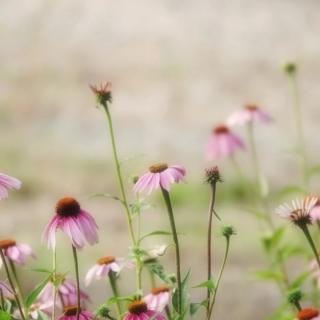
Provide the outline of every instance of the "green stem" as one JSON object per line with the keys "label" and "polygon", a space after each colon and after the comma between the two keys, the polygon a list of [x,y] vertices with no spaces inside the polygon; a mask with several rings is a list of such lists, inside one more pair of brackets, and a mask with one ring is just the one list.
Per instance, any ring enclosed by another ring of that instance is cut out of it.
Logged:
{"label": "green stem", "polygon": [[79,320],[81,309],[81,299],[80,284],[79,269],[79,265],[78,261],[77,252],[76,248],[73,245],[72,248],[74,261],[76,278],[77,292],[77,315],[76,319]]}
{"label": "green stem", "polygon": [[298,301],[294,303],[295,308],[296,306],[297,311],[301,311],[302,309],[302,308],[299,302]]}
{"label": "green stem", "polygon": [[22,319],[25,320],[25,318],[18,295],[16,291],[14,283],[10,273],[9,268],[4,255],[3,250],[0,249],[0,253],[3,264],[5,268],[6,274],[7,275],[10,286],[15,298],[19,311],[20,314]]}
{"label": "green stem", "polygon": [[308,165],[305,146],[304,133],[302,119],[300,100],[298,87],[296,78],[294,74],[289,74],[289,84],[291,88],[293,97],[293,105],[295,121],[296,122],[297,134],[298,143],[301,160],[302,179],[304,184],[305,190],[308,191],[309,187],[309,182]]}
{"label": "green stem", "polygon": [[320,269],[320,259],[314,242],[310,233],[307,225],[305,224],[304,224],[299,227],[302,229],[302,230],[307,239],[310,246],[314,254],[319,267]]}
{"label": "green stem", "polygon": [[161,189],[163,196],[167,209],[172,232],[173,238],[175,244],[176,262],[177,286],[178,284],[178,313],[181,314],[182,312],[182,286],[181,275],[180,254],[180,250],[178,237],[175,222],[173,211],[172,207],[169,192],[164,189],[161,186]]}
{"label": "green stem", "polygon": [[123,179],[122,176],[120,163],[116,146],[114,133],[112,120],[108,105],[104,106],[105,111],[107,116],[109,132],[111,140],[113,156],[114,159],[117,176],[122,199],[122,203],[124,207],[126,212],[128,225],[131,238],[133,244],[135,247],[137,243],[133,229],[132,220],[128,203],[124,187]]}
{"label": "green stem", "polygon": [[[211,280],[212,276],[212,224],[214,208],[216,191],[216,184],[215,182],[210,185],[211,187],[211,196],[208,214],[208,221],[207,242],[207,277],[208,281]],[[209,303],[211,295],[209,288],[207,290],[207,302],[208,300],[207,307],[207,317],[209,314]]]}
{"label": "green stem", "polygon": [[259,164],[256,147],[254,137],[254,132],[253,123],[251,120],[248,124],[247,129],[248,127],[248,139],[251,153],[251,157],[254,174],[254,183],[256,187],[256,192],[258,192],[260,198],[261,193],[259,180],[260,170]]}
{"label": "green stem", "polygon": [[0,287],[0,294],[1,304],[1,308],[4,312],[5,308],[5,301],[3,291]]}
{"label": "green stem", "polygon": [[53,291],[53,302],[52,311],[52,315],[51,319],[54,320],[55,320],[55,310],[57,294],[57,290],[55,282],[56,280],[56,247],[54,247],[53,250],[53,283],[54,286]]}
{"label": "green stem", "polygon": [[207,315],[207,320],[210,320],[212,315],[213,310],[217,294],[222,277],[226,264],[228,256],[230,244],[230,238],[228,237],[226,237],[226,248],[224,257],[223,261],[218,277],[212,300],[208,316]]}
{"label": "green stem", "polygon": [[[109,274],[109,278],[110,284],[114,297],[118,298],[119,296],[119,291],[118,291],[116,275],[113,271],[110,271]],[[116,304],[115,302],[116,308],[117,318],[120,320],[121,320],[121,315],[122,313],[120,300],[116,299]]]}

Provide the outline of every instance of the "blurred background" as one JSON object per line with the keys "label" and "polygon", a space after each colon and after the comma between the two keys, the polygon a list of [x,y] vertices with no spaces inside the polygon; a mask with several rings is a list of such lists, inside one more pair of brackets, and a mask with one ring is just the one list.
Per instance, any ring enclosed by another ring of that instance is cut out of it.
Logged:
{"label": "blurred background", "polygon": [[[205,270],[205,235],[207,223],[208,187],[203,184],[203,169],[210,164],[205,161],[204,149],[213,126],[223,122],[229,114],[249,102],[256,103],[274,118],[274,124],[258,126],[256,138],[264,174],[268,177],[271,190],[279,190],[286,185],[299,182],[296,160],[292,152],[295,142],[290,90],[281,66],[288,60],[296,61],[299,67],[298,75],[309,161],[316,165],[319,154],[320,140],[316,139],[320,116],[318,83],[320,70],[319,17],[320,3],[316,0],[292,0],[182,1],[162,0],[118,1],[98,0],[86,1],[13,0],[0,2],[0,142],[1,148],[0,171],[17,177],[23,181],[23,188],[1,203],[1,237],[14,237],[19,241],[33,244],[40,260],[27,267],[50,266],[50,254],[40,244],[40,234],[54,211],[55,201],[66,194],[76,196],[85,208],[94,214],[99,224],[101,241],[99,245],[85,249],[80,255],[82,275],[102,255],[126,256],[129,242],[124,215],[119,204],[110,199],[89,197],[92,193],[103,192],[118,194],[104,112],[98,109],[88,85],[106,80],[113,81],[113,103],[111,107],[121,159],[131,158],[123,165],[130,192],[130,174],[141,174],[152,162],[165,161],[186,166],[189,183],[172,188],[179,230],[188,236],[181,236],[185,271],[192,266],[192,285],[201,282]],[[257,224],[241,207],[243,195],[234,176],[234,169],[228,161],[217,162],[225,181],[219,190],[217,208],[225,223],[232,223],[239,231],[232,244],[231,254],[215,313],[217,319],[262,319],[272,312],[281,299],[275,286],[254,280],[250,272],[263,266],[265,261],[260,245]],[[169,228],[160,199],[150,198],[153,207],[143,214],[144,231]],[[106,290],[105,283],[95,283],[89,289],[94,305],[103,303]],[[69,260],[70,252],[62,238],[59,256],[62,271],[72,270]],[[245,151],[236,157],[240,167],[250,177],[251,164]],[[224,245],[216,226],[215,251],[217,265],[221,261]],[[166,237],[146,241],[146,247],[171,242]],[[173,272],[172,251],[164,261],[168,270]],[[201,300],[202,291],[194,288],[191,299]],[[33,277],[25,277],[25,285],[30,289],[34,284]],[[316,180],[312,188],[316,194],[318,186]],[[240,129],[238,133],[244,137],[246,132]],[[131,293],[128,286],[124,293]]]}

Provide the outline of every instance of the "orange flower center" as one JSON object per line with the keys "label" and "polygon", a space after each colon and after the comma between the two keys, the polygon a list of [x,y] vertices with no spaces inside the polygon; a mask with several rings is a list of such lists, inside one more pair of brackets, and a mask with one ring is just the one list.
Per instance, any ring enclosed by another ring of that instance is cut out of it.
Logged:
{"label": "orange flower center", "polygon": [[165,285],[164,286],[156,287],[157,288],[152,288],[151,292],[152,292],[153,295],[157,295],[164,292],[168,292],[170,289],[170,287]]}
{"label": "orange flower center", "polygon": [[258,106],[254,104],[248,104],[245,106],[245,110],[246,109],[250,111],[256,111],[258,108]]}
{"label": "orange flower center", "polygon": [[319,315],[319,311],[315,310],[317,309],[308,308],[300,311],[297,315],[298,319],[301,320],[309,320],[313,318],[318,316]]}
{"label": "orange flower center", "polygon": [[[77,305],[72,305],[64,307],[64,315],[67,316],[75,316],[78,312],[78,308]],[[80,312],[81,312],[81,308],[79,311]]]}
{"label": "orange flower center", "polygon": [[213,128],[212,132],[215,134],[219,134],[228,133],[229,131],[228,127],[224,125],[220,125],[218,126],[214,128]]}
{"label": "orange flower center", "polygon": [[130,313],[138,315],[142,313],[148,311],[146,303],[140,300],[136,300],[138,301],[133,301],[133,302],[129,304],[128,309]]}
{"label": "orange flower center", "polygon": [[0,240],[0,249],[4,250],[8,248],[16,245],[16,241],[15,241],[11,239],[3,239],[5,240]]}
{"label": "orange flower center", "polygon": [[80,205],[78,201],[71,197],[65,197],[61,199],[60,199],[56,205],[56,210],[57,214],[63,217],[77,216],[79,214],[80,210]]}
{"label": "orange flower center", "polygon": [[113,256],[108,256],[100,258],[97,262],[99,265],[107,265],[113,262],[115,262],[116,258]]}
{"label": "orange flower center", "polygon": [[165,163],[157,163],[159,164],[155,164],[149,167],[149,171],[152,173],[158,173],[162,172],[168,168],[168,165]]}

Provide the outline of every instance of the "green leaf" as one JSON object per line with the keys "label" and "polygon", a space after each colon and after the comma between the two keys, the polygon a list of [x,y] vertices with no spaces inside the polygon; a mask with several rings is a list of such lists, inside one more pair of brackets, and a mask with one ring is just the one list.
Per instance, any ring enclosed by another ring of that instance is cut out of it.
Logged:
{"label": "green leaf", "polygon": [[114,200],[119,201],[122,203],[124,202],[117,196],[112,195],[108,193],[95,193],[93,194],[92,194],[88,197],[104,197],[109,198]]}
{"label": "green leaf", "polygon": [[163,281],[166,283],[171,285],[173,283],[172,278],[172,276],[166,273],[164,268],[161,264],[155,263],[148,264],[150,263],[144,265],[149,269],[150,273],[151,272],[157,276]]}
{"label": "green leaf", "polygon": [[155,231],[154,231],[143,236],[139,239],[139,243],[140,242],[145,239],[152,236],[165,235],[172,235],[172,233],[168,231],[161,230],[157,230]]}
{"label": "green leaf", "polygon": [[194,288],[207,288],[211,293],[215,291],[216,287],[216,284],[214,280],[212,279],[205,281],[193,287]]}
{"label": "green leaf", "polygon": [[258,279],[261,280],[271,280],[278,281],[283,280],[283,276],[281,272],[274,271],[270,270],[260,270],[262,271],[257,271],[252,274]]}
{"label": "green leaf", "polygon": [[207,303],[208,305],[208,300],[206,299],[204,300],[200,303],[190,303],[189,310],[190,316],[193,317],[201,307],[206,307]]}
{"label": "green leaf", "polygon": [[8,313],[4,311],[0,310],[0,320],[9,320],[11,319],[11,315]]}
{"label": "green leaf", "polygon": [[278,200],[282,200],[282,199],[290,196],[291,197],[294,195],[303,195],[304,193],[304,189],[297,185],[290,185],[285,187],[276,193],[275,195]]}
{"label": "green leaf", "polygon": [[52,276],[52,274],[51,274],[43,280],[28,296],[26,299],[26,307],[29,308],[37,298],[40,293],[45,286],[50,280]]}
{"label": "green leaf", "polygon": [[269,252],[273,249],[279,244],[282,239],[284,235],[285,229],[284,227],[281,227],[277,229],[269,236],[266,236],[262,238],[262,240],[264,247],[267,252]]}
{"label": "green leaf", "polygon": [[110,298],[109,298],[107,302],[107,304],[111,304],[110,305],[115,303],[119,301],[128,301],[130,302],[134,300],[135,299],[131,296],[122,296],[118,297],[114,296]]}
{"label": "green leaf", "polygon": [[303,249],[304,248],[287,245],[279,249],[277,253],[278,255],[278,259],[281,261],[283,261],[290,257],[296,256],[299,255],[303,255],[305,254],[305,250]]}
{"label": "green leaf", "polygon": [[[181,319],[184,319],[185,315],[188,310],[188,302],[187,287],[191,272],[189,268],[189,270],[188,272],[182,281],[181,286],[182,293],[181,295],[182,299],[181,304]],[[173,294],[172,299],[172,304],[175,310],[178,311],[178,289],[176,289]]]}
{"label": "green leaf", "polygon": [[309,278],[310,274],[310,272],[305,272],[303,273],[298,276],[290,283],[290,287],[289,288],[290,290],[293,289],[301,287],[305,281]]}
{"label": "green leaf", "polygon": [[268,196],[269,192],[269,187],[268,182],[265,176],[261,175],[260,175],[258,179],[259,179],[259,187],[260,195],[265,198],[266,197]]}

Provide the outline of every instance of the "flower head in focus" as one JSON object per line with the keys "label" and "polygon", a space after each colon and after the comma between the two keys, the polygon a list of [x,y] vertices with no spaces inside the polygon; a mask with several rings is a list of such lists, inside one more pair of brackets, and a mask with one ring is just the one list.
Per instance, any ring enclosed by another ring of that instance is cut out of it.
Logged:
{"label": "flower head in focus", "polygon": [[98,227],[92,215],[81,208],[79,202],[75,199],[71,197],[66,197],[59,200],[56,206],[56,213],[47,226],[43,234],[43,241],[47,244],[48,248],[53,248],[56,244],[56,232],[59,228],[68,236],[72,244],[75,248],[80,249],[85,245],[85,241],[92,245],[98,242],[98,238],[97,231]]}
{"label": "flower head in focus", "polygon": [[220,125],[212,129],[212,133],[209,140],[206,151],[208,160],[214,160],[218,158],[222,158],[231,156],[235,153],[237,149],[244,149],[244,144],[241,138],[240,138],[233,133],[231,131],[226,125]]}
{"label": "flower head in focus", "polygon": [[291,221],[295,224],[301,227],[305,226],[312,223],[311,215],[310,214],[312,209],[318,201],[317,197],[308,197],[310,198],[302,199],[297,199],[292,201],[291,205],[290,205],[286,203],[280,206],[276,209],[276,213],[281,217],[287,219]]}
{"label": "flower head in focus", "polygon": [[[77,320],[78,308],[76,305],[67,305],[69,306],[64,307],[64,311],[63,315],[58,318],[58,320]],[[80,311],[79,309],[79,320],[89,320],[94,319],[94,314],[91,312],[90,311],[81,309]]]}
{"label": "flower head in focus", "polygon": [[180,183],[178,182],[183,181],[186,174],[186,171],[184,167],[177,165],[172,165],[170,166],[165,163],[159,163],[154,165],[150,166],[149,171],[143,174],[134,185],[134,192],[141,192],[146,191],[149,195],[153,191],[160,187],[167,191],[171,190],[170,189],[170,185],[174,183]]}

